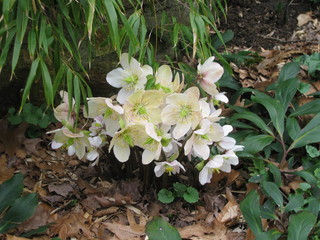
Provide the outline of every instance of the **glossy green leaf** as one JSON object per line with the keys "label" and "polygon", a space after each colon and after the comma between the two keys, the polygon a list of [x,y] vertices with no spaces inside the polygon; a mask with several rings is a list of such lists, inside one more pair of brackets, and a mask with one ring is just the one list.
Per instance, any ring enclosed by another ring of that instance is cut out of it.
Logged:
{"label": "glossy green leaf", "polygon": [[21,197],[17,199],[16,200],[6,213],[0,223],[0,233],[4,233],[10,229],[11,229],[15,227],[23,222],[33,215],[34,212],[38,204],[38,198],[36,193],[32,193]]}
{"label": "glossy green leaf", "polygon": [[146,228],[146,233],[147,235],[150,240],[181,240],[181,237],[177,229],[172,226],[167,222],[161,218],[159,217],[154,217],[152,220],[147,223]]}
{"label": "glossy green leaf", "polygon": [[315,215],[310,212],[305,211],[294,215],[291,215],[289,219],[288,232],[288,240],[307,240],[309,234],[311,230],[316,222],[317,219]]}
{"label": "glossy green leaf", "polygon": [[8,180],[4,182],[0,185],[0,213],[13,203],[22,193],[23,189],[23,176],[20,172]]}
{"label": "glossy green leaf", "polygon": [[294,140],[297,135],[301,130],[301,129],[298,122],[296,118],[292,117],[288,117],[286,123],[286,129],[291,139]]}
{"label": "glossy green leaf", "polygon": [[243,215],[252,231],[256,235],[260,234],[262,232],[262,228],[260,208],[260,198],[258,193],[255,190],[250,192],[240,204],[240,208]]}
{"label": "glossy green leaf", "polygon": [[53,86],[53,96],[55,96],[59,87],[60,86],[64,76],[66,72],[67,67],[66,66],[65,64],[61,64],[59,69],[54,79]]}
{"label": "glossy green leaf", "polygon": [[273,132],[272,131],[262,119],[256,114],[252,112],[248,111],[244,111],[244,112],[234,114],[230,119],[231,122],[238,119],[245,119],[250,121],[262,130],[269,134],[273,136]]}
{"label": "glossy green leaf", "polygon": [[40,60],[41,59],[37,58],[32,63],[29,73],[26,83],[23,93],[21,103],[20,110],[18,111],[21,111],[24,106],[25,103],[29,95],[30,91],[30,89],[35,78],[38,68],[38,67]]}
{"label": "glossy green leaf", "polygon": [[3,0],[2,5],[2,11],[4,19],[4,22],[7,24],[9,24],[9,15],[14,4],[15,4],[16,0]]}
{"label": "glossy green leaf", "polygon": [[290,145],[289,150],[307,145],[313,143],[319,142],[320,140],[320,123],[319,125],[320,119],[320,113],[319,113],[299,132],[294,138],[294,140],[292,144]]}
{"label": "glossy green leaf", "polygon": [[299,82],[297,78],[292,78],[285,81],[279,82],[276,87],[275,96],[275,98],[281,102],[284,110],[286,112],[289,105],[289,104],[293,98],[297,91],[299,86]]}
{"label": "glossy green leaf", "polygon": [[248,153],[254,154],[261,151],[267,146],[269,145],[275,140],[274,137],[273,137],[269,135],[255,135],[253,136],[248,136],[244,141],[242,144],[245,146],[244,151]]}
{"label": "glossy green leaf", "polygon": [[278,82],[285,81],[289,79],[295,78],[299,72],[300,70],[300,64],[296,62],[291,62],[286,64],[285,64],[281,70],[280,74],[278,78]]}
{"label": "glossy green leaf", "polygon": [[283,234],[277,230],[273,229],[266,232],[263,232],[257,235],[256,234],[256,239],[259,240],[275,240],[279,239],[279,237]]}
{"label": "glossy green leaf", "polygon": [[289,117],[293,117],[308,114],[316,114],[320,112],[320,99],[316,99],[314,100],[309,102],[299,107],[293,112],[289,115]]}
{"label": "glossy green leaf", "polygon": [[263,105],[267,110],[271,119],[271,121],[278,133],[281,137],[283,136],[284,128],[284,123],[285,113],[283,105],[279,101],[272,98],[265,94],[255,91],[255,96],[252,96],[252,100]]}
{"label": "glossy green leaf", "polygon": [[272,182],[268,182],[266,181],[262,183],[263,190],[267,193],[268,196],[272,198],[279,207],[282,207],[283,205],[283,197],[281,192],[276,184]]}
{"label": "glossy green leaf", "polygon": [[31,29],[28,33],[28,47],[29,53],[31,57],[34,57],[37,44],[36,38],[36,34],[34,29]]}

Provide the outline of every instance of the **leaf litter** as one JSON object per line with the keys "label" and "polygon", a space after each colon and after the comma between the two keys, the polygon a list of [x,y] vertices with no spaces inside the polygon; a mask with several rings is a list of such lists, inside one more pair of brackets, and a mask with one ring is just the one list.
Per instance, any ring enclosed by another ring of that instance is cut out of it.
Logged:
{"label": "leaf litter", "polygon": [[[48,145],[51,140],[49,136],[44,136],[40,139],[26,139],[24,135],[27,125],[21,125],[12,129],[5,121],[1,120],[0,131],[0,183],[10,179],[17,170],[24,173],[25,178],[24,183],[28,192],[33,191],[39,193],[40,203],[35,213],[29,220],[7,234],[0,237],[0,239],[17,240],[46,240],[56,236],[62,239],[145,239],[145,225],[154,216],[160,216],[177,227],[183,239],[195,239],[199,240],[212,239],[254,239],[251,229],[246,229],[243,217],[240,211],[239,202],[244,198],[246,193],[254,189],[259,190],[257,183],[247,183],[248,174],[241,170],[234,170],[229,174],[222,173],[214,175],[212,181],[201,190],[201,198],[199,202],[191,205],[179,200],[171,204],[164,204],[156,200],[155,193],[151,191],[142,194],[143,184],[137,180],[114,180],[104,176],[103,170],[92,167],[85,162],[69,156],[62,150],[52,151]],[[263,91],[277,79],[282,66],[294,57],[319,51],[319,44],[306,44],[296,41],[303,39],[310,40],[310,29],[316,30],[311,41],[319,40],[319,22],[309,13],[298,16],[298,29],[292,34],[291,43],[278,46],[270,50],[261,48],[258,54],[264,58],[258,63],[247,66],[237,66],[233,63],[234,76],[243,87],[250,87]],[[301,178],[292,174],[287,173],[287,169],[281,169],[283,180],[282,191],[288,195],[300,186]],[[314,82],[308,92],[301,96],[300,105],[312,100],[309,94],[320,90],[320,82]],[[18,237],[24,233],[42,226],[47,226],[45,233],[32,238]],[[309,84],[307,77],[307,69],[302,69],[300,73],[305,82]],[[263,225],[265,229],[276,223],[271,221],[264,221]],[[244,106],[243,102],[238,99],[236,105]]]}

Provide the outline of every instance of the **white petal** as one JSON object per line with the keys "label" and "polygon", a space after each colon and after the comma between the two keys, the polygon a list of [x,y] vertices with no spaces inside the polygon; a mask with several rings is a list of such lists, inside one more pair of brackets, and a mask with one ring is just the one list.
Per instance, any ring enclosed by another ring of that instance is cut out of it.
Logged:
{"label": "white petal", "polygon": [[225,103],[228,103],[229,101],[227,97],[226,97],[224,93],[220,93],[214,96],[215,99]]}
{"label": "white petal", "polygon": [[220,168],[221,171],[229,173],[231,172],[231,165],[225,162],[224,162],[222,166]]}
{"label": "white petal", "polygon": [[106,77],[107,82],[112,86],[116,88],[121,88],[123,86],[123,82],[122,80],[124,79],[125,71],[121,68],[117,68],[108,73]]}
{"label": "white petal", "polygon": [[154,170],[156,177],[160,177],[165,171],[165,167],[164,166],[159,164],[160,165],[156,165],[154,169]]}
{"label": "white petal", "polygon": [[128,98],[129,96],[133,94],[133,91],[129,91],[123,88],[118,92],[117,99],[117,100],[120,104],[124,104]]}
{"label": "white petal", "polygon": [[186,122],[188,123],[182,124],[180,123],[176,124],[176,126],[173,131],[173,137],[176,139],[178,139],[185,135],[190,129],[191,127],[191,122]]}
{"label": "white petal", "polygon": [[151,151],[147,149],[145,149],[142,155],[142,163],[145,165],[149,164],[155,159],[156,151]]}
{"label": "white petal", "polygon": [[89,151],[91,152],[87,153],[86,158],[87,160],[92,161],[93,161],[99,157],[99,155],[97,151],[96,150],[92,150],[94,151]]}
{"label": "white petal", "polygon": [[234,139],[230,137],[225,137],[218,143],[220,147],[226,150],[232,149],[235,145],[236,142],[235,139]]}
{"label": "white petal", "polygon": [[127,146],[121,147],[120,145],[116,144],[115,144],[113,148],[113,151],[116,157],[120,162],[124,162],[128,161],[130,154],[130,150],[129,146]]}
{"label": "white petal", "polygon": [[198,156],[205,160],[209,158],[210,154],[210,150],[209,146],[208,146],[204,144],[197,144],[193,146],[193,149],[197,156]]}
{"label": "white petal", "polygon": [[223,128],[224,132],[224,136],[227,136],[231,131],[232,133],[233,127],[231,125],[224,125]]}
{"label": "white petal", "polygon": [[203,185],[207,183],[210,183],[212,176],[212,172],[210,171],[209,170],[207,167],[205,167],[200,171],[199,176],[199,182]]}
{"label": "white petal", "polygon": [[206,167],[213,168],[220,168],[222,165],[224,161],[223,156],[219,155],[214,156],[209,162],[208,160],[208,163],[206,165]]}
{"label": "white petal", "polygon": [[75,151],[75,149],[74,145],[72,145],[68,147],[68,155],[70,156],[74,155]]}
{"label": "white petal", "polygon": [[63,143],[59,143],[59,142],[52,141],[51,145],[52,149],[57,149],[64,145]]}

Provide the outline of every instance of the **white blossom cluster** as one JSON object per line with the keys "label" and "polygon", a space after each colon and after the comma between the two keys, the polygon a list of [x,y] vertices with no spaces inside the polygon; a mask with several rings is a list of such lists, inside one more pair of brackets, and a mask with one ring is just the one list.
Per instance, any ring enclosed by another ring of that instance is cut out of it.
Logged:
{"label": "white blossom cluster", "polygon": [[[76,154],[79,159],[85,158],[95,164],[99,161],[99,150],[107,144],[109,151],[113,151],[116,158],[121,162],[128,161],[132,147],[137,146],[142,149],[142,164],[148,164],[155,162],[154,174],[159,177],[165,172],[172,174],[179,173],[181,169],[185,171],[184,166],[177,159],[183,153],[189,160],[193,157],[201,161],[196,165],[199,170],[199,180],[202,185],[210,182],[213,173],[221,171],[231,172],[231,165],[238,165],[238,158],[234,152],[242,150],[243,146],[236,145],[236,141],[227,135],[234,129],[229,125],[219,125],[221,110],[216,108],[216,102],[228,102],[228,98],[224,94],[219,92],[215,84],[221,77],[224,71],[221,65],[215,62],[213,56],[197,66],[197,78],[194,85],[184,90],[184,80],[179,74],[174,75],[169,65],[161,65],[155,73],[149,65],[142,66],[137,60],[124,53],[120,59],[121,66],[107,74],[106,79],[110,85],[121,89],[116,96],[109,98],[97,97],[88,99],[88,112],[84,110],[84,116],[93,121],[88,131],[76,128],[74,115],[68,111],[74,108],[74,102],[68,103],[68,92],[60,91],[63,102],[54,111],[56,118],[63,123],[63,127],[50,132],[55,134],[51,145],[53,149],[65,147],[70,155]],[[154,82],[153,87],[146,90],[149,75],[153,75]],[[199,88],[203,89],[209,96],[201,97]],[[212,155],[211,148],[215,148],[216,155]]]}

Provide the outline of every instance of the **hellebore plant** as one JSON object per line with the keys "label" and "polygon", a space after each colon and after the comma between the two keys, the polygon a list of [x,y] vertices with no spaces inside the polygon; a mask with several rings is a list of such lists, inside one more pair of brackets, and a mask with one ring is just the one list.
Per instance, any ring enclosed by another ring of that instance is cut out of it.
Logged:
{"label": "hellebore plant", "polygon": [[[113,151],[116,158],[123,163],[129,160],[132,148],[136,146],[141,150],[141,160],[144,165],[155,163],[154,172],[157,178],[165,173],[172,174],[179,174],[180,170],[186,171],[182,161],[195,161],[196,167],[199,171],[199,180],[202,185],[210,182],[213,173],[220,171],[231,172],[231,165],[238,165],[238,158],[234,152],[242,150],[242,146],[236,145],[236,141],[227,135],[233,130],[231,125],[221,126],[219,122],[221,111],[218,107],[221,102],[229,102],[224,93],[219,93],[216,83],[221,77],[224,69],[211,57],[202,64],[198,64],[198,75],[193,85],[185,90],[183,80],[178,73],[174,75],[170,67],[166,65],[161,65],[155,73],[151,67],[147,65],[142,66],[137,60],[124,53],[120,59],[121,67],[108,73],[106,79],[109,84],[117,88],[121,88],[118,94],[110,98],[97,97],[88,99],[88,111],[84,110],[84,116],[92,121],[88,130],[79,129],[75,123],[74,114],[68,111],[74,107],[69,105],[67,92],[61,91],[63,102],[54,111],[57,119],[63,123],[63,128],[48,132],[55,134],[52,144],[52,148],[56,149],[60,147],[66,148],[69,155],[75,154],[79,159],[84,158],[93,162],[93,165],[98,164],[102,147],[107,146],[109,151]],[[152,74],[155,82],[147,85],[149,78]],[[203,89],[207,96],[201,96],[199,88]],[[187,156],[185,160],[179,156],[183,154]]]}

